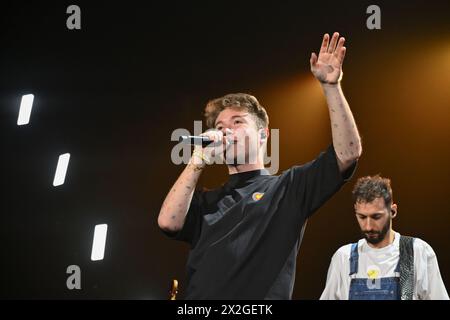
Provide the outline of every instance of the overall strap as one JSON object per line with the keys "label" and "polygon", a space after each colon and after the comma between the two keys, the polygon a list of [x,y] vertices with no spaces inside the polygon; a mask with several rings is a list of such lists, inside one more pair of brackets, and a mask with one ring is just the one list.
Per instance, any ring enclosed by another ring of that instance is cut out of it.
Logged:
{"label": "overall strap", "polygon": [[353,243],[351,247],[350,264],[350,276],[357,273],[358,271],[358,262],[359,258],[358,249],[358,241],[357,243]]}
{"label": "overall strap", "polygon": [[400,290],[401,300],[413,300],[414,284],[414,251],[413,246],[414,238],[406,236],[400,236],[400,249],[399,247],[400,255],[398,267],[400,274]]}

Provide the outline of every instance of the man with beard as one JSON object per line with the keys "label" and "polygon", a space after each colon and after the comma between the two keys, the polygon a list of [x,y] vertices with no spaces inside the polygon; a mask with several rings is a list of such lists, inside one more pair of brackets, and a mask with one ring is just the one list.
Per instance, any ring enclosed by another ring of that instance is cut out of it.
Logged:
{"label": "man with beard", "polygon": [[321,296],[322,300],[449,300],[449,297],[441,277],[436,256],[431,246],[421,239],[403,236],[392,229],[392,219],[396,217],[398,206],[393,201],[390,180],[377,175],[372,177],[368,176],[358,179],[353,191],[354,205],[357,220],[364,238],[355,243],[346,245],[337,250],[332,259],[329,269],[325,288]]}

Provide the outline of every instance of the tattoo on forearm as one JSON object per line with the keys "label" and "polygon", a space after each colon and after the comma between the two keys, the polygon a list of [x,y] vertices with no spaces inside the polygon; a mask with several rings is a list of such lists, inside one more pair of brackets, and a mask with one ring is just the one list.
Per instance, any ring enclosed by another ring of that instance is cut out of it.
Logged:
{"label": "tattoo on forearm", "polygon": [[204,168],[199,166],[198,166],[194,164],[190,164],[193,168],[194,171],[200,171]]}

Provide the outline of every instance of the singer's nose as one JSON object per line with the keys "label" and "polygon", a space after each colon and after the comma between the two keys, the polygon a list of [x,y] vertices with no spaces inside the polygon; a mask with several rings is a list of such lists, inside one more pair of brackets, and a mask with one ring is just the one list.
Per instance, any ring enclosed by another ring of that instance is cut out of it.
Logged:
{"label": "singer's nose", "polygon": [[226,145],[227,144],[231,143],[233,132],[234,131],[228,128],[225,128],[223,131],[223,141]]}
{"label": "singer's nose", "polygon": [[229,135],[233,134],[233,131],[231,129],[227,128],[226,127],[223,131],[224,136],[225,135]]}

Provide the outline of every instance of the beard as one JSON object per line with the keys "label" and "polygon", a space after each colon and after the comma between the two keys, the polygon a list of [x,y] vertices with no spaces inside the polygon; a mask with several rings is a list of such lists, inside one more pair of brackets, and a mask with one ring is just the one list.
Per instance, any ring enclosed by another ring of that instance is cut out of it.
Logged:
{"label": "beard", "polygon": [[391,224],[391,219],[389,219],[383,227],[381,231],[376,231],[372,230],[366,231],[362,230],[362,233],[367,242],[371,243],[372,244],[377,244],[384,240],[388,231],[389,231]]}

